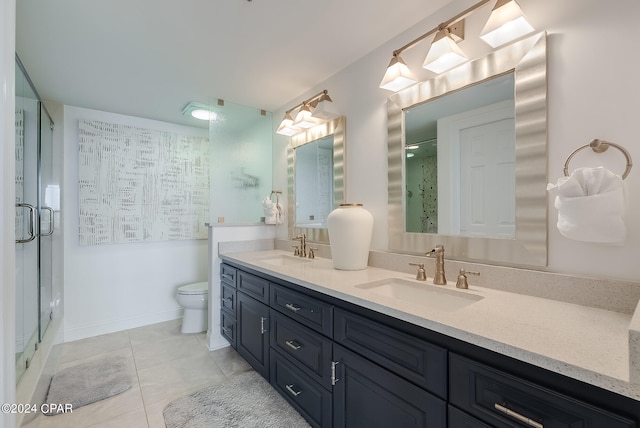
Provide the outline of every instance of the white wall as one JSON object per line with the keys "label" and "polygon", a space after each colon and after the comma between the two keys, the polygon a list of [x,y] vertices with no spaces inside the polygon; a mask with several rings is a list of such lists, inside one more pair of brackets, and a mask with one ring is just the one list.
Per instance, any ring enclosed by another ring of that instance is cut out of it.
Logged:
{"label": "white wall", "polygon": [[[518,0],[522,8],[534,28],[548,31],[548,53],[549,181],[554,182],[562,175],[562,168],[566,158],[573,150],[595,138],[602,138],[623,145],[639,163],[640,155],[637,125],[640,108],[640,57],[634,53],[640,36],[637,20],[640,15],[640,3],[636,0],[617,0],[614,5],[597,0]],[[373,213],[375,221],[372,248],[387,249],[387,224],[386,99],[390,92],[377,88],[393,51],[474,3],[474,0],[457,0],[437,13],[359,60],[274,113],[275,126],[283,116],[286,109],[319,90],[328,89],[334,102],[334,109],[347,117],[346,153],[347,197],[349,202],[360,202]],[[575,242],[561,236],[555,226],[557,217],[552,198],[549,198],[549,271],[634,280],[640,280],[640,167],[636,166],[626,180],[628,200],[627,215],[628,239],[621,247]],[[489,12],[484,10],[467,23],[467,36],[460,46],[474,57],[482,55],[487,48],[477,38],[483,15]],[[574,158],[571,166],[604,166],[621,173],[624,169],[623,158],[613,153]],[[274,181],[276,187],[286,187],[286,138],[276,135],[274,142]],[[413,70],[418,70],[428,46],[424,42],[402,55]],[[287,239],[286,227],[278,227],[278,238]]]}
{"label": "white wall", "polygon": [[209,132],[205,129],[184,127],[167,123],[74,107],[64,106],[64,170],[63,205],[65,222],[64,265],[64,297],[65,301],[64,340],[69,341],[181,317],[181,309],[175,299],[177,288],[185,283],[207,281],[207,240],[196,240],[91,246],[79,246],[78,234],[78,119],[99,120],[153,129],[207,137]]}

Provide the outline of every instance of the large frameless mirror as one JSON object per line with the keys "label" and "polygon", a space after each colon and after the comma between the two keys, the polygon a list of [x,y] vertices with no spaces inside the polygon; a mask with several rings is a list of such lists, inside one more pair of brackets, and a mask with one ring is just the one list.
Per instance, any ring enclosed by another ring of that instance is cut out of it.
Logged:
{"label": "large frameless mirror", "polygon": [[546,183],[547,179],[546,72],[546,34],[539,33],[430,80],[413,86],[390,97],[388,103],[389,215],[389,249],[407,252],[427,252],[437,244],[444,244],[448,255],[457,258],[524,265],[545,266],[547,262],[547,206]]}
{"label": "large frameless mirror", "polygon": [[305,232],[308,240],[316,242],[328,242],[328,235],[326,223],[327,216],[334,208],[345,200],[344,185],[345,181],[344,166],[345,126],[346,121],[345,117],[341,117],[315,127],[302,134],[292,137],[288,151],[288,168],[289,234],[291,238]]}

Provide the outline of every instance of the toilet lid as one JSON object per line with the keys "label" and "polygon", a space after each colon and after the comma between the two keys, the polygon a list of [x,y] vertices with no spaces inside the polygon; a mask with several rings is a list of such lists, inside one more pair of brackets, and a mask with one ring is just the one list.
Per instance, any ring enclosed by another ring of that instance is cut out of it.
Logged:
{"label": "toilet lid", "polygon": [[208,294],[208,282],[200,282],[198,283],[194,283],[181,286],[178,290],[178,293],[184,295],[191,295]]}

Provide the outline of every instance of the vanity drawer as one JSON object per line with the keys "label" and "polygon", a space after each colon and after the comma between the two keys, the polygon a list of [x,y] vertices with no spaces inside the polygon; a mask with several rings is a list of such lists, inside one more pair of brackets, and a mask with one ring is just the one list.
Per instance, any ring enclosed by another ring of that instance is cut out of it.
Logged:
{"label": "vanity drawer", "polygon": [[327,389],[331,389],[331,371],[332,341],[316,332],[271,309],[270,317],[271,321],[271,335],[270,342],[272,347],[276,349],[287,358],[291,360]]}
{"label": "vanity drawer", "polygon": [[226,310],[230,313],[235,316],[236,310],[236,289],[223,283],[221,289],[221,308]]}
{"label": "vanity drawer", "polygon": [[447,350],[363,317],[336,308],[334,314],[334,340],[371,360],[442,398],[447,398]]}
{"label": "vanity drawer", "polygon": [[491,426],[500,427],[526,426],[543,427],[589,427],[630,428],[636,426],[633,421],[524,380],[455,354],[450,354],[450,403]]}
{"label": "vanity drawer", "polygon": [[238,271],[237,276],[237,289],[241,291],[263,303],[268,304],[269,300],[269,281],[251,274],[242,271]]}
{"label": "vanity drawer", "polygon": [[220,266],[220,278],[222,282],[227,284],[235,288],[236,287],[237,269],[223,263]]}
{"label": "vanity drawer", "polygon": [[314,381],[306,374],[293,365],[276,350],[271,349],[270,383],[312,426],[327,428],[332,426],[332,394]]}
{"label": "vanity drawer", "polygon": [[332,335],[333,324],[332,320],[333,306],[329,304],[298,292],[276,284],[272,284],[270,302],[271,307],[276,309],[295,320],[310,328],[320,332],[329,337],[333,336]]}
{"label": "vanity drawer", "polygon": [[237,345],[236,338],[236,320],[234,316],[223,310],[220,313],[220,332],[223,337],[230,342],[231,346],[235,349]]}

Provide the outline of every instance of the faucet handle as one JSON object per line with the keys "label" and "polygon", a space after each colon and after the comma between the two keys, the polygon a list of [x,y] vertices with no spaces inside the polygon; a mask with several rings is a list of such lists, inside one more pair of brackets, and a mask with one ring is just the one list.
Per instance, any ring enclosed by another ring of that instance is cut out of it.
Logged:
{"label": "faucet handle", "polygon": [[315,251],[319,250],[317,249],[319,248],[309,247],[308,250],[308,258],[313,259],[315,258]]}
{"label": "faucet handle", "polygon": [[300,251],[299,246],[295,246],[293,245],[290,247],[294,248],[294,256],[298,256],[300,255]]}
{"label": "faucet handle", "polygon": [[479,276],[481,272],[465,271],[465,269],[460,269],[456,284],[456,287],[462,289],[468,289],[467,275],[474,275]]}
{"label": "faucet handle", "polygon": [[409,265],[418,267],[418,270],[416,276],[416,280],[421,281],[426,281],[427,277],[426,272],[424,268],[424,263],[409,263]]}

